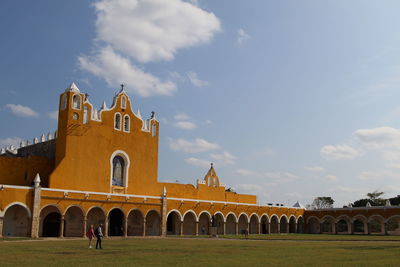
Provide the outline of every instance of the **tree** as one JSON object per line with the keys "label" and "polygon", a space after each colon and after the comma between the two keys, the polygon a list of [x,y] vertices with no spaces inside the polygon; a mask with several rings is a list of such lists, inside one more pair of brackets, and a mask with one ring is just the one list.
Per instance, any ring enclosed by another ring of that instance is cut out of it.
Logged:
{"label": "tree", "polygon": [[369,202],[371,205],[372,206],[384,206],[386,201],[387,200],[379,197],[385,193],[383,192],[378,192],[378,190],[376,190],[374,191],[366,194],[368,198],[360,199],[355,201],[352,205],[354,207],[365,207]]}
{"label": "tree", "polygon": [[311,205],[311,208],[314,209],[323,209],[332,208],[334,203],[334,200],[330,197],[318,197],[314,199]]}

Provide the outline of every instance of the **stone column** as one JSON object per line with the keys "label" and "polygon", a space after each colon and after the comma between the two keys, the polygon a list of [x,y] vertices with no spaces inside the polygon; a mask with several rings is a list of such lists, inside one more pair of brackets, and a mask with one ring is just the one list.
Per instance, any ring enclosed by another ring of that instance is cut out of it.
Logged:
{"label": "stone column", "polygon": [[349,226],[349,232],[350,234],[354,234],[354,223],[350,221]]}
{"label": "stone column", "polygon": [[182,220],[180,223],[180,236],[183,236],[183,229],[184,223]]}
{"label": "stone column", "polygon": [[319,226],[319,234],[322,234],[322,232],[323,226],[322,228],[323,224],[324,223],[320,223]]}
{"label": "stone column", "polygon": [[163,190],[162,199],[162,205],[161,222],[161,236],[165,237],[167,234],[167,198],[166,188],[164,186]]}
{"label": "stone column", "polygon": [[61,217],[60,229],[59,233],[59,237],[64,237],[64,229],[65,221],[65,217],[63,214]]}
{"label": "stone column", "polygon": [[387,235],[388,235],[388,229],[387,231],[388,225],[388,224],[386,221],[384,224],[384,234]]}
{"label": "stone column", "polygon": [[258,226],[258,234],[261,234],[262,232],[262,225],[259,221]]}
{"label": "stone column", "polygon": [[197,237],[199,234],[199,229],[198,229],[199,227],[199,223],[200,222],[196,221],[196,228],[195,226],[196,230],[196,233],[195,233]]}
{"label": "stone column", "polygon": [[298,225],[297,222],[295,222],[294,227],[294,233],[297,233],[297,229]]}
{"label": "stone column", "polygon": [[143,231],[142,236],[145,236],[146,234],[145,235],[146,231],[146,219],[144,216],[143,221]]}
{"label": "stone column", "polygon": [[87,216],[84,216],[83,223],[83,238],[86,238],[87,236]]}
{"label": "stone column", "polygon": [[33,202],[32,212],[31,231],[31,237],[34,238],[38,238],[39,236],[40,222],[40,206],[41,196],[40,177],[38,173],[34,179]]}
{"label": "stone column", "polygon": [[108,215],[105,219],[104,227],[103,232],[104,230],[104,237],[108,237],[109,233],[109,229],[108,224],[109,226],[109,220]]}
{"label": "stone column", "polygon": [[286,227],[286,233],[290,233],[290,224],[291,223],[287,222]]}
{"label": "stone column", "polygon": [[364,230],[364,234],[366,231],[366,234],[370,235],[371,233],[371,224],[369,223],[367,223],[367,228],[365,232]]}
{"label": "stone column", "polygon": [[268,223],[267,232],[267,234],[271,234],[271,225],[272,224]]}
{"label": "stone column", "polygon": [[278,222],[277,225],[277,233],[280,233],[280,222]]}
{"label": "stone column", "polygon": [[123,232],[125,239],[128,235],[128,217],[125,217],[124,220],[124,228],[123,230],[124,234]]}
{"label": "stone column", "polygon": [[0,218],[0,238],[4,237],[3,236],[2,232],[3,234],[3,219],[5,218],[1,217]]}
{"label": "stone column", "polygon": [[236,232],[236,235],[240,234],[239,233],[239,222],[236,222],[235,224],[236,230],[235,228]]}
{"label": "stone column", "polygon": [[226,222],[223,222],[223,235],[227,234],[226,233]]}

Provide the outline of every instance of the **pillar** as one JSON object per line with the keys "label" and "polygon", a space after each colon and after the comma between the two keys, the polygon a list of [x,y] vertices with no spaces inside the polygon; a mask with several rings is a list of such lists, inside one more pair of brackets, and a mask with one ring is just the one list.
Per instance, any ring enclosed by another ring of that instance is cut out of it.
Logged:
{"label": "pillar", "polygon": [[226,233],[226,223],[224,220],[223,225],[223,235],[227,234]]}
{"label": "pillar", "polygon": [[237,221],[235,224],[236,230],[235,228],[236,234],[237,236],[239,233],[239,224]]}
{"label": "pillar", "polygon": [[180,225],[180,236],[183,236],[183,228],[184,224],[183,220],[181,220]]}
{"label": "pillar", "polygon": [[165,237],[167,234],[167,200],[166,193],[164,193],[162,199],[162,206],[161,223],[161,236]]}
{"label": "pillar", "polygon": [[388,235],[388,230],[387,232],[388,224],[386,221],[384,224],[384,234],[387,235]]}
{"label": "pillar", "polygon": [[335,222],[333,224],[334,230],[333,228],[333,232],[336,236],[338,233],[337,229],[338,230],[337,224],[339,223]]}
{"label": "pillar", "polygon": [[277,233],[280,233],[280,222],[278,222],[277,225]]}
{"label": "pillar", "polygon": [[298,225],[296,221],[294,224],[294,233],[298,233],[297,232]]}
{"label": "pillar", "polygon": [[123,228],[124,233],[123,234],[125,238],[128,236],[128,217],[126,217],[128,216],[124,217],[124,230]]}
{"label": "pillar", "polygon": [[290,224],[288,221],[286,224],[286,233],[290,233]]}
{"label": "pillar", "polygon": [[108,228],[109,223],[109,219],[108,216],[105,218],[105,222],[103,230],[104,232],[104,237],[108,237],[109,231],[109,226]]}
{"label": "pillar", "polygon": [[350,221],[349,226],[349,234],[354,234],[354,223]]}
{"label": "pillar", "polygon": [[59,233],[59,237],[64,237],[64,229],[65,221],[65,217],[63,214],[61,217],[60,229]]}
{"label": "pillar", "polygon": [[3,221],[4,217],[0,217],[0,238],[4,237],[3,236],[2,234],[3,232]]}
{"label": "pillar", "polygon": [[319,226],[319,234],[322,234],[323,224],[324,223],[320,223]]}
{"label": "pillar", "polygon": [[146,228],[146,217],[144,217],[143,220],[143,231],[142,236],[145,236]]}
{"label": "pillar", "polygon": [[197,237],[199,234],[199,229],[198,229],[199,227],[199,223],[200,222],[196,221],[196,228],[195,226],[196,230],[196,233],[195,233]]}
{"label": "pillar", "polygon": [[86,238],[87,236],[87,217],[85,214],[83,221],[83,238]]}
{"label": "pillar", "polygon": [[271,234],[271,226],[270,222],[268,222],[267,233],[267,234]]}
{"label": "pillar", "polygon": [[262,223],[258,222],[258,234],[261,234],[262,232],[262,228],[261,230],[262,226]]}
{"label": "pillar", "polygon": [[39,237],[40,219],[40,209],[41,193],[40,180],[40,176],[37,174],[34,180],[33,201],[32,213],[31,230],[31,237],[33,238],[37,238]]}

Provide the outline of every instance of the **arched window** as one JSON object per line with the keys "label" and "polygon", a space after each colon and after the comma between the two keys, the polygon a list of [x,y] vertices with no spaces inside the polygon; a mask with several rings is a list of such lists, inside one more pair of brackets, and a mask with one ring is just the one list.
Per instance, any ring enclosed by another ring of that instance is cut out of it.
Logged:
{"label": "arched window", "polygon": [[127,115],[125,115],[124,118],[124,130],[125,132],[129,132],[130,130],[130,117]]}
{"label": "arched window", "polygon": [[152,124],[152,135],[153,137],[156,136],[157,132],[157,128],[156,124]]}
{"label": "arched window", "polygon": [[65,94],[63,94],[61,101],[61,110],[65,110],[67,106],[67,95]]}
{"label": "arched window", "polygon": [[116,113],[115,116],[114,124],[114,128],[118,130],[121,130],[121,115],[118,113]]}
{"label": "arched window", "polygon": [[72,101],[72,108],[77,109],[81,109],[81,99],[80,95],[77,95],[77,94],[73,96]]}
{"label": "arched window", "polygon": [[124,160],[121,156],[118,155],[114,157],[112,163],[113,170],[112,171],[112,185],[115,186],[124,186],[125,165],[125,161]]}
{"label": "arched window", "polygon": [[126,108],[126,98],[127,97],[123,96],[121,98],[121,108],[124,109]]}

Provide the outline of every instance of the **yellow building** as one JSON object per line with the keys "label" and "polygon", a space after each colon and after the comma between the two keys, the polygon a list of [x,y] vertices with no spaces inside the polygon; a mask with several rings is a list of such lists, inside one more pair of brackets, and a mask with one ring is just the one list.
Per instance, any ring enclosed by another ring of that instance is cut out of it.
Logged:
{"label": "yellow building", "polygon": [[[142,119],[140,112],[133,113],[131,100],[123,89],[114,97],[112,106],[108,108],[104,103],[100,110],[96,110],[89,101],[88,97],[73,83],[60,96],[57,134],[53,138],[50,134],[34,139],[32,143],[22,143],[20,148],[9,147],[0,152],[0,235],[4,236],[59,237],[83,237],[91,224],[104,223],[106,236],[188,235],[231,234],[239,234],[247,231],[251,234],[282,233],[303,233],[305,226],[305,209],[298,203],[293,207],[286,207],[275,205],[258,205],[256,196],[230,192],[221,182],[212,165],[202,180],[198,180],[195,185],[157,182],[158,157],[159,123],[153,113],[148,119]],[[309,218],[318,220],[317,225],[323,224],[321,214],[312,213]],[[322,226],[317,228],[313,226],[312,231],[321,232]]]}

